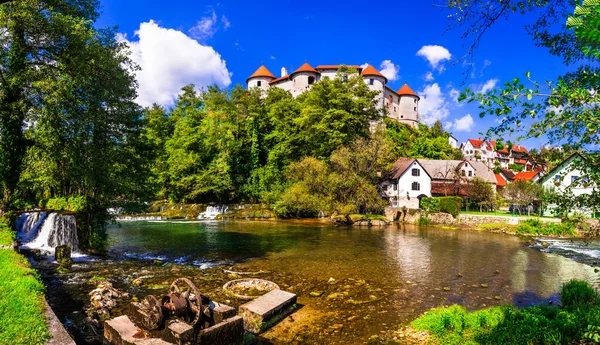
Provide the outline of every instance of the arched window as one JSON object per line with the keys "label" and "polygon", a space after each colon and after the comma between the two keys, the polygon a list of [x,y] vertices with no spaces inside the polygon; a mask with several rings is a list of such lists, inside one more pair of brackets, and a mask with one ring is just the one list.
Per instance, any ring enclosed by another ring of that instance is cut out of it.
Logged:
{"label": "arched window", "polygon": [[420,183],[418,182],[413,182],[412,185],[412,190],[415,191],[420,191]]}
{"label": "arched window", "polygon": [[309,76],[308,79],[308,84],[311,85],[315,82],[315,77],[311,76]]}

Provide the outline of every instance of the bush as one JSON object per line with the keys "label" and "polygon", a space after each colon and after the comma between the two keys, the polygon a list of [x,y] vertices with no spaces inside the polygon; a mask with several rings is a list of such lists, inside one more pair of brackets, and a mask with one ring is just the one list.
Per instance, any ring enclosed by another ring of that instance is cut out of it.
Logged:
{"label": "bush", "polygon": [[49,209],[57,211],[63,211],[68,210],[68,202],[66,198],[60,197],[58,198],[52,198],[48,200],[45,204],[47,209]]}
{"label": "bush", "polygon": [[515,232],[520,234],[529,235],[536,235],[557,236],[572,235],[576,235],[575,227],[571,223],[567,222],[559,223],[546,223],[542,222],[538,219],[529,219],[517,225]]}
{"label": "bush", "polygon": [[417,224],[417,225],[422,226],[426,226],[431,224],[431,220],[425,217],[422,216],[418,219]]}
{"label": "bush", "polygon": [[563,286],[561,293],[561,300],[563,308],[568,309],[578,309],[590,306],[598,306],[600,296],[598,294],[589,284],[583,281],[573,280]]}
{"label": "bush", "polygon": [[439,211],[450,214],[456,218],[459,214],[462,206],[463,201],[461,197],[455,196],[451,196],[447,197],[439,197]]}
{"label": "bush", "polygon": [[432,198],[426,197],[421,199],[421,207],[424,211],[429,212],[439,212],[439,205],[440,199],[438,198]]}

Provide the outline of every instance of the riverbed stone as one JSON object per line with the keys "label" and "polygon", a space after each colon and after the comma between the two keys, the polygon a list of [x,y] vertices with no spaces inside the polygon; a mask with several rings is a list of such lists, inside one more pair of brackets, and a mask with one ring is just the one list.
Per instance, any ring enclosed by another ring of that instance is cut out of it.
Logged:
{"label": "riverbed stone", "polygon": [[244,329],[253,333],[259,333],[291,312],[296,303],[297,299],[296,294],[280,290],[274,290],[250,302],[244,304],[240,306],[239,311],[244,320]]}
{"label": "riverbed stone", "polygon": [[216,324],[220,323],[229,318],[236,316],[236,309],[232,307],[227,305],[214,302],[215,306],[213,310],[212,309],[213,315],[213,319],[215,323]]}
{"label": "riverbed stone", "polygon": [[180,345],[188,345],[193,343],[195,338],[194,331],[193,327],[185,322],[178,320],[170,321],[167,327],[168,330],[166,339],[175,344]]}
{"label": "riverbed stone", "polygon": [[241,316],[234,316],[223,321],[211,327],[202,330],[198,333],[197,342],[198,345],[239,345],[243,343],[244,333],[244,321]]}

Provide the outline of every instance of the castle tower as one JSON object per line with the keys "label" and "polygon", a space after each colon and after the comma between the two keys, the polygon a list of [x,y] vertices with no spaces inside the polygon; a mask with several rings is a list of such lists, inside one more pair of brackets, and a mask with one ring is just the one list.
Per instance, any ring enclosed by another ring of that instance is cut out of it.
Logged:
{"label": "castle tower", "polygon": [[296,70],[289,75],[289,79],[293,82],[291,92],[294,97],[306,91],[315,83],[319,80],[320,73],[307,63],[305,63]]}
{"label": "castle tower", "polygon": [[397,119],[402,122],[409,124],[417,128],[419,119],[418,114],[418,104],[420,97],[405,83],[397,92],[400,97],[398,117]]}
{"label": "castle tower", "polygon": [[371,65],[369,65],[363,69],[361,73],[360,73],[363,78],[365,83],[368,85],[371,90],[380,92],[378,96],[378,104],[382,109],[384,106],[384,90],[387,83],[387,78]]}
{"label": "castle tower", "polygon": [[268,90],[270,82],[277,78],[262,64],[246,81],[248,88],[257,87],[264,91]]}

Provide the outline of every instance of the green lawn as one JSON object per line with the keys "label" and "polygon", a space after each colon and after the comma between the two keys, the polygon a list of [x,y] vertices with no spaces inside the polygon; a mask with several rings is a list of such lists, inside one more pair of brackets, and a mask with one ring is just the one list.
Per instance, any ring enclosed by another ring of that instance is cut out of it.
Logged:
{"label": "green lawn", "polygon": [[564,286],[561,292],[562,307],[542,305],[537,307],[517,308],[511,305],[494,307],[471,312],[466,311],[463,307],[455,305],[433,309],[411,323],[412,328],[418,331],[427,331],[430,335],[433,344],[455,345],[464,344],[492,344],[496,345],[505,344],[593,344],[600,339],[600,297],[590,285],[581,281],[571,281]]}
{"label": "green lawn", "polygon": [[[44,287],[40,280],[38,275],[30,266],[27,260],[20,254],[10,249],[0,249],[0,344],[13,345],[30,345],[45,344],[50,337],[46,324],[44,294]],[[0,218],[0,245],[11,245],[14,239],[14,232],[9,227],[6,221]]]}
{"label": "green lawn", "polygon": [[[518,213],[512,214],[508,212],[498,211],[490,212],[468,211],[462,211],[459,213],[463,214],[476,215],[483,215],[498,216],[527,217],[539,217],[539,215],[533,213],[529,216],[525,213],[526,214],[519,215]],[[547,218],[553,218],[551,217],[544,217]]]}

